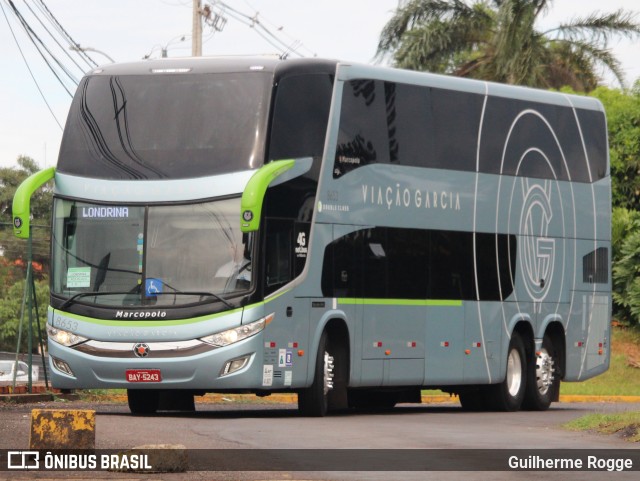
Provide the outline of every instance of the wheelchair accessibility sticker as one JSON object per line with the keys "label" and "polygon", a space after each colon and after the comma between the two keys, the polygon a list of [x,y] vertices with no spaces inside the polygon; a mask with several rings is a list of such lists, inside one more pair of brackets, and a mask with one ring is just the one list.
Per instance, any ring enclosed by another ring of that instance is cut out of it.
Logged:
{"label": "wheelchair accessibility sticker", "polygon": [[145,292],[147,297],[155,297],[163,292],[163,283],[161,279],[155,278],[147,278],[145,282]]}

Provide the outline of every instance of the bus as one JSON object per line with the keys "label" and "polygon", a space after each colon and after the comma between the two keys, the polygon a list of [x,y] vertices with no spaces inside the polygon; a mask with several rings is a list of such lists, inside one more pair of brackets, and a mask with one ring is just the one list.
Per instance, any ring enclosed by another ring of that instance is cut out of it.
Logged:
{"label": "bus", "polygon": [[544,410],[559,399],[560,381],[582,381],[608,370],[610,354],[611,273],[611,189],[605,114],[601,104],[593,98],[425,73],[321,59],[280,59],[273,57],[221,57],[153,60],[100,66],[83,77],[70,107],[57,165],[27,179],[14,198],[15,235],[29,237],[29,195],[44,182],[54,178],[50,294],[47,327],[52,386],[62,389],[126,389],[132,414],[194,409],[194,396],[209,393],[296,393],[301,415],[323,416],[336,410],[386,408],[402,402],[420,402],[422,389],[437,389],[459,396],[462,407],[469,410]]}

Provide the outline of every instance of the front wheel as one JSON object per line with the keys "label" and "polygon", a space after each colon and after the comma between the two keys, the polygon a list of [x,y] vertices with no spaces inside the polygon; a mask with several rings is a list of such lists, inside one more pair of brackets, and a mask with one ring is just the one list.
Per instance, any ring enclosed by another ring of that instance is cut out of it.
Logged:
{"label": "front wheel", "polygon": [[298,395],[298,408],[300,413],[305,416],[320,417],[327,415],[329,404],[329,393],[334,387],[334,358],[331,354],[327,332],[325,331],[322,335],[319,343],[313,382],[310,387],[302,390]]}
{"label": "front wheel", "polygon": [[525,395],[527,380],[527,367],[524,344],[520,335],[516,332],[514,332],[509,343],[506,374],[504,381],[494,385],[488,386],[487,395],[488,407],[498,411],[516,411],[520,409]]}
{"label": "front wheel", "polygon": [[537,411],[547,410],[552,402],[556,397],[559,389],[560,378],[556,364],[558,358],[556,350],[550,337],[545,334],[541,349],[536,353],[534,358],[528,364],[528,381],[523,406],[525,409]]}

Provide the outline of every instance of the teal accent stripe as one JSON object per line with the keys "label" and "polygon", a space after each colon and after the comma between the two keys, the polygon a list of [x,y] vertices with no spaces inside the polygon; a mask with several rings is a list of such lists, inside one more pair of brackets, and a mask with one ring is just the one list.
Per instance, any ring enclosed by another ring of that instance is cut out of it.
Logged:
{"label": "teal accent stripe", "polygon": [[430,306],[453,307],[462,307],[462,300],[430,300],[415,299],[417,300],[409,299],[372,299],[350,298],[338,298],[338,303],[345,305],[354,305],[358,304],[365,305],[412,306]]}
{"label": "teal accent stripe", "polygon": [[[144,327],[157,327],[186,325],[193,324],[210,320],[220,317],[240,312],[244,309],[250,309],[265,305],[288,292],[288,290],[262,302],[231,310],[194,318],[173,320],[150,319],[128,318],[124,318],[121,320],[110,320],[91,318],[82,316],[75,314],[57,310],[63,316],[80,321],[98,325],[126,327],[140,327],[139,322],[144,322]],[[49,311],[56,312],[51,306],[47,306]]]}
{"label": "teal accent stripe", "polygon": [[[193,324],[210,320],[226,315],[242,311],[243,307],[233,310],[187,319],[170,320],[154,319],[130,318],[124,318],[120,320],[110,320],[91,318],[62,311],[55,311],[66,317],[85,322],[98,325],[126,327],[141,327],[140,323],[144,323],[144,327],[152,327],[175,326]],[[256,307],[254,306],[246,306],[249,307]]]}

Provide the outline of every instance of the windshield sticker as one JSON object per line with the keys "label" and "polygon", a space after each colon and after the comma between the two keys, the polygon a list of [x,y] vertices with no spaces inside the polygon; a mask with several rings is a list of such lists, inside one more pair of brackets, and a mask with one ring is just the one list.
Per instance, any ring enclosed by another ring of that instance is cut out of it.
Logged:
{"label": "windshield sticker", "polygon": [[147,278],[145,281],[145,291],[147,297],[155,297],[163,292],[163,280],[156,278]]}
{"label": "windshield sticker", "polygon": [[91,271],[91,267],[76,267],[72,268],[68,268],[67,273],[67,288],[86,288],[90,287]]}
{"label": "windshield sticker", "polygon": [[128,207],[82,207],[82,218],[129,218],[129,211]]}
{"label": "windshield sticker", "polygon": [[144,240],[144,236],[143,232],[138,234],[137,243],[137,250],[139,257],[139,266],[138,264],[139,269],[138,273],[142,273],[143,269],[143,252]]}

